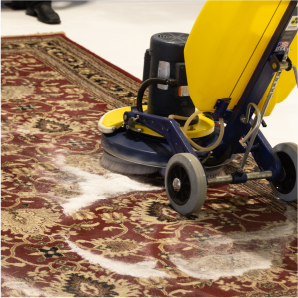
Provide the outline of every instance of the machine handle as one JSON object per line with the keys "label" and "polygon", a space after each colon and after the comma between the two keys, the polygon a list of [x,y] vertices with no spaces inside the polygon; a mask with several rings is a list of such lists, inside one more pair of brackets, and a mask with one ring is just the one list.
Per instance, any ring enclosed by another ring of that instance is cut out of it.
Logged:
{"label": "machine handle", "polygon": [[154,78],[150,78],[143,82],[138,92],[137,99],[137,109],[139,112],[143,112],[142,103],[144,93],[147,87],[154,84],[159,84],[172,86],[176,86],[177,85],[177,81],[178,80],[169,78],[171,79]]}

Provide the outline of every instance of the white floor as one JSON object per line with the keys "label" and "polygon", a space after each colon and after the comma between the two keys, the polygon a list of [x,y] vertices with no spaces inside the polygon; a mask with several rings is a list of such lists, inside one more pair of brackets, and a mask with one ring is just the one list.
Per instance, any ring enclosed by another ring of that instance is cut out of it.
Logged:
{"label": "white floor", "polygon": [[[157,1],[153,0],[141,1],[102,1],[82,1],[54,2],[53,6],[63,22],[59,25],[49,25],[38,22],[34,17],[26,16],[24,11],[14,11],[7,8],[1,2],[1,36],[18,35],[64,31],[68,37],[88,49],[141,79],[142,77],[144,52],[148,48],[151,35],[160,32],[180,32],[189,33],[196,18],[204,4],[204,0],[188,1]],[[261,129],[272,146],[282,142],[298,142],[297,127],[298,123],[297,118],[298,112],[297,107],[298,95],[296,87],[287,99],[276,107],[271,116],[264,118],[269,127]]]}

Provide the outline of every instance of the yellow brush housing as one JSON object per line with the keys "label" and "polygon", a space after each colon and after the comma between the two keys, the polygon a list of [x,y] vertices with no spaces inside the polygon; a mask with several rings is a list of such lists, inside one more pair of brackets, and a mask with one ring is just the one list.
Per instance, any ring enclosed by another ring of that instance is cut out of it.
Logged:
{"label": "yellow brush housing", "polygon": [[[193,102],[197,109],[201,111],[214,111],[216,100],[224,98],[232,98],[228,109],[233,109],[241,97],[261,58],[288,6],[291,1],[245,1],[207,1],[196,21],[187,40],[184,52],[189,92]],[[276,104],[284,100],[295,86],[295,78],[293,72],[283,71],[265,115],[270,114]],[[289,56],[295,66],[297,63],[297,34],[290,47],[292,50]],[[258,106],[261,108],[268,93],[269,88]]]}
{"label": "yellow brush housing", "polygon": [[[206,136],[210,134],[214,131],[214,121],[201,113],[197,116],[199,117],[199,122],[193,126],[189,127],[186,133],[188,137],[193,139],[202,137]],[[99,122],[99,130],[104,130],[100,127],[106,128],[110,128],[115,127],[116,129],[120,128],[123,122],[123,116],[124,112],[131,110],[131,107],[123,107],[125,108],[120,108],[109,112],[102,116]],[[142,133],[153,136],[162,137],[162,136],[153,131],[146,127],[140,124],[136,124],[135,128],[141,128],[143,129]],[[143,104],[143,110],[145,111],[147,110],[147,106]],[[114,131],[111,130],[110,133]]]}

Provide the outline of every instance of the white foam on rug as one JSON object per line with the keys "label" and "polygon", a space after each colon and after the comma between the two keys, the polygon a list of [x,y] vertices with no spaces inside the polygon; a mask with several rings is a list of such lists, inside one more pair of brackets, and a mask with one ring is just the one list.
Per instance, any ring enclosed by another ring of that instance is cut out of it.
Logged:
{"label": "white foam on rug", "polygon": [[193,259],[188,260],[177,258],[171,258],[171,261],[176,265],[178,269],[192,277],[202,279],[217,279],[223,276],[240,276],[245,272],[249,270],[266,269],[270,268],[272,263],[269,255],[261,255],[254,253],[241,252],[239,253],[228,254],[218,255],[209,255],[204,257]]}
{"label": "white foam on rug", "polygon": [[135,277],[147,278],[152,277],[170,277],[164,272],[154,269],[156,265],[156,261],[146,261],[133,264],[112,260],[90,252],[80,248],[78,246],[66,239],[67,244],[68,244],[72,251],[76,253],[88,261],[93,264],[97,264],[104,268],[122,275],[127,275]]}
{"label": "white foam on rug", "polygon": [[291,237],[293,235],[297,233],[297,211],[290,206],[286,205],[286,210],[284,214],[287,218],[285,222],[274,227],[266,228],[261,229],[257,231],[247,232],[232,232],[225,235],[224,238],[218,239],[212,242],[212,245],[219,245],[232,243],[237,242],[249,242],[253,240],[259,240],[266,241],[275,239],[279,239],[287,237]]}
{"label": "white foam on rug", "polygon": [[150,185],[151,184],[143,183],[131,179],[126,176],[118,174],[112,173],[104,175],[92,174],[75,167],[67,166],[63,166],[63,170],[67,171],[77,176],[78,180],[79,189],[78,190],[82,195],[68,199],[66,203],[60,205],[64,209],[64,213],[68,215],[90,204],[99,200],[103,200],[123,194],[134,191],[152,191],[164,189],[163,188]]}
{"label": "white foam on rug", "polygon": [[[195,278],[206,279],[216,279],[223,276],[240,276],[245,272],[250,270],[269,269],[272,264],[272,256],[260,249],[259,251],[251,252],[226,253],[210,255],[203,257],[192,258],[187,260],[178,258],[171,258],[171,261],[176,265],[178,269]],[[223,245],[240,242],[242,245],[251,244],[251,240],[274,241],[283,241],[284,238],[291,237],[297,233],[297,213],[295,209],[287,205],[286,206],[285,216],[288,219],[280,225],[282,223],[274,222],[277,226],[270,228],[266,228],[251,232],[234,232],[223,235],[223,238],[214,240],[210,240],[210,245],[213,246]]]}
{"label": "white foam on rug", "polygon": [[3,286],[1,287],[7,287],[11,289],[10,294],[11,297],[21,297],[25,294],[25,297],[51,297],[47,292],[41,289],[39,289],[34,286],[29,284],[24,280],[17,278],[12,277],[4,273],[2,273],[2,277],[3,281],[1,285]]}

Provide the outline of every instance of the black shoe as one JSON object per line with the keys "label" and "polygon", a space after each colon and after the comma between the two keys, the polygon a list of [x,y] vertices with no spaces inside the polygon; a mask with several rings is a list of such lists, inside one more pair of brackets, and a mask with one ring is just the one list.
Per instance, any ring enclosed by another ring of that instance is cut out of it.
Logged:
{"label": "black shoe", "polygon": [[51,5],[51,1],[36,1],[36,5],[28,6],[26,10],[26,14],[32,16],[37,16],[38,20],[44,23],[49,24],[60,24],[61,22],[58,14],[52,9]]}

